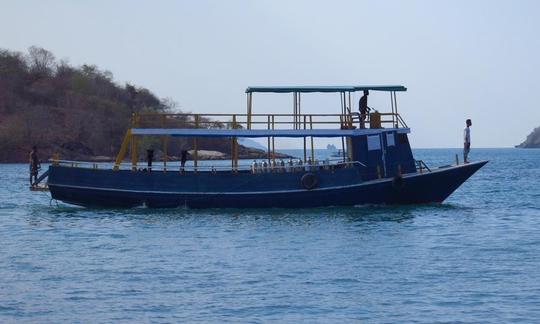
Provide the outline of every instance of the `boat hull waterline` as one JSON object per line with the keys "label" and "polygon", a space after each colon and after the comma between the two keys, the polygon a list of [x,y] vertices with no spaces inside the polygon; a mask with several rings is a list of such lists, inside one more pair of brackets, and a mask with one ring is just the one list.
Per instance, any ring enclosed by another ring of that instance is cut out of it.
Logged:
{"label": "boat hull waterline", "polygon": [[86,170],[79,168],[51,166],[48,184],[53,199],[76,205],[91,207],[127,208],[145,205],[152,208],[173,208],[177,207],[200,208],[303,208],[329,206],[348,206],[366,204],[409,204],[438,203],[442,202],[488,161],[480,161],[472,163],[434,169],[430,172],[405,174],[400,178],[387,178],[365,181],[361,180],[357,170],[345,170],[326,174],[313,173],[320,178],[320,185],[310,190],[302,188],[298,181],[294,188],[284,180],[282,188],[276,188],[280,181],[274,181],[274,186],[266,190],[264,184],[264,180],[273,177],[294,181],[306,173],[301,172],[295,175],[277,174],[270,173],[262,175],[247,174],[238,179],[254,179],[247,181],[235,181],[236,178],[217,177],[215,182],[225,182],[214,186],[204,178],[205,188],[186,187],[187,182],[181,183],[182,176],[175,172],[149,172],[143,175],[132,174],[141,178],[140,182],[130,180],[129,171],[124,175],[126,182],[110,181],[110,170]]}

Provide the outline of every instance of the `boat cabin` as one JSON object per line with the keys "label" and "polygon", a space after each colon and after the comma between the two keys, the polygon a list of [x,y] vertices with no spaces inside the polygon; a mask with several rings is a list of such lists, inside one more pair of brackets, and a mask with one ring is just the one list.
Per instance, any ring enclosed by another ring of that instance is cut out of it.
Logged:
{"label": "boat cabin", "polygon": [[[396,93],[406,91],[405,86],[313,86],[249,87],[245,90],[247,97],[247,110],[245,114],[172,114],[138,113],[133,115],[130,128],[126,133],[113,170],[120,170],[126,154],[130,151],[132,171],[138,171],[138,139],[142,136],[159,136],[163,144],[163,171],[167,171],[168,156],[167,151],[169,139],[173,137],[186,137],[191,139],[193,168],[185,171],[194,173],[209,171],[242,172],[257,171],[247,166],[240,166],[238,162],[238,138],[266,138],[267,146],[267,158],[261,162],[267,166],[265,172],[284,172],[295,169],[276,161],[275,138],[302,138],[304,146],[303,161],[296,161],[304,166],[303,171],[327,168],[359,167],[363,180],[392,177],[405,173],[416,172],[418,164],[413,157],[407,135],[410,130],[398,112]],[[204,137],[225,137],[230,139],[231,147],[231,165],[229,169],[199,166],[198,143]],[[292,114],[267,114],[257,113],[253,103],[254,96],[259,93],[293,94]],[[330,114],[315,114],[304,112],[301,102],[302,97],[313,93],[339,94],[340,110]],[[360,114],[359,108],[352,100],[353,93],[367,91],[389,94],[390,100],[389,111],[377,111],[373,109]],[[342,156],[335,160],[316,161],[314,151],[314,141],[318,138],[340,138]]]}

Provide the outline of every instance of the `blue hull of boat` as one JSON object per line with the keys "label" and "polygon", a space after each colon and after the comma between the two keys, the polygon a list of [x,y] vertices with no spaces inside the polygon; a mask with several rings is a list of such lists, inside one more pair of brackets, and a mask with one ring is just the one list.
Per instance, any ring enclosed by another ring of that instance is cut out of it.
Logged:
{"label": "blue hull of boat", "polygon": [[397,181],[392,178],[362,181],[361,168],[348,168],[313,172],[318,178],[318,186],[310,190],[302,188],[300,179],[306,172],[286,173],[269,173],[257,174],[243,173],[235,174],[228,172],[208,173],[204,172],[180,174],[176,172],[135,172],[74,168],[59,166],[50,166],[48,184],[53,198],[67,203],[84,206],[103,207],[119,207],[126,208],[144,205],[157,208],[187,207],[192,208],[300,208],[328,206],[370,204],[412,204],[442,202],[465,181],[488,161],[482,161],[458,166],[435,169],[430,172],[404,174],[402,181]]}

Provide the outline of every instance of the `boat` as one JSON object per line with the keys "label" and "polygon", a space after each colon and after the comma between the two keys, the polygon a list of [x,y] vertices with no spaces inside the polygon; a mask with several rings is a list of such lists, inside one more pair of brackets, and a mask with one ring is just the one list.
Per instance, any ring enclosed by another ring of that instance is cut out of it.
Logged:
{"label": "boat", "polygon": [[[247,111],[241,114],[176,114],[134,113],[113,167],[105,168],[95,163],[87,164],[55,158],[47,171],[47,184],[52,198],[70,204],[91,207],[129,208],[143,206],[154,208],[305,208],[327,206],[346,206],[366,204],[408,204],[441,203],[488,161],[455,164],[434,168],[413,157],[408,135],[412,132],[398,112],[397,93],[407,91],[406,87],[399,85],[383,86],[306,86],[250,87],[246,89]],[[205,137],[222,137],[231,142],[230,165],[218,167],[202,165],[198,159],[198,142]],[[268,114],[254,113],[253,96],[260,93],[292,94],[293,100],[292,114]],[[352,97],[354,93],[368,90],[378,95],[390,95],[390,112],[375,111],[363,117],[354,112]],[[265,138],[267,142],[267,158],[257,166],[238,163],[238,138]],[[340,97],[341,110],[333,114],[302,113],[301,97],[312,93],[321,93]],[[143,166],[139,159],[141,136],[156,136],[163,141],[163,165]],[[172,165],[168,160],[167,147],[169,140],[180,136],[190,141],[193,153],[189,166],[181,167]],[[290,138],[303,141],[304,147],[303,161],[276,161],[275,139]],[[316,161],[314,154],[314,141],[320,138],[333,138],[341,140],[341,156],[338,160]],[[127,155],[131,163],[123,162]],[[217,119],[226,120],[216,124]]]}
{"label": "boat", "polygon": [[339,149],[331,153],[330,157],[342,157],[344,153],[341,149]]}

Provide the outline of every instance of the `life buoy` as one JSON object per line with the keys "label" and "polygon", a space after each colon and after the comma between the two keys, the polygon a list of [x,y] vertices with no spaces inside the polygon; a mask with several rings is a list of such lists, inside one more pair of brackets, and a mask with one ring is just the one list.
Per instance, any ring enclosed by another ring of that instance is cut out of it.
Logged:
{"label": "life buoy", "polygon": [[303,175],[301,179],[301,183],[304,188],[309,190],[315,188],[318,184],[318,179],[316,175],[312,173],[307,173]]}
{"label": "life buoy", "polygon": [[401,175],[397,175],[393,178],[392,183],[392,187],[396,189],[400,189],[404,187],[405,184],[404,181],[403,177]]}

